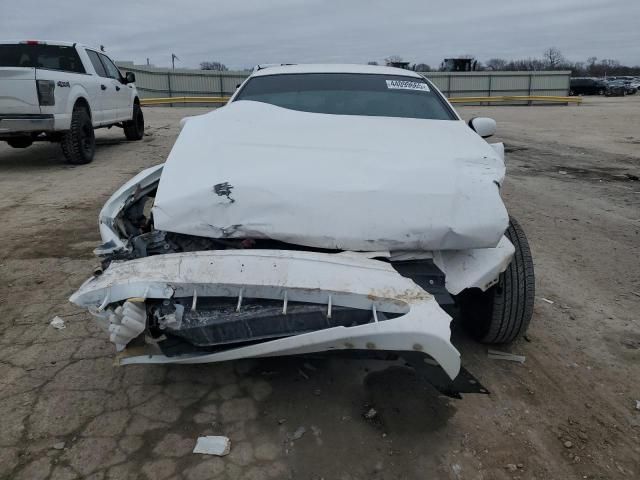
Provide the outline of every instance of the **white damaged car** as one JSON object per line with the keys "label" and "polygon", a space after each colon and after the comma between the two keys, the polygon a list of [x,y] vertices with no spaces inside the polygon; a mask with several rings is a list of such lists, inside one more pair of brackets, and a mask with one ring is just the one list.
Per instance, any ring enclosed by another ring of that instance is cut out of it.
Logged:
{"label": "white damaged car", "polygon": [[206,363],[245,358],[335,351],[417,353],[438,364],[451,380],[461,371],[460,354],[450,340],[450,322],[455,314],[482,343],[508,343],[526,331],[533,312],[534,282],[532,257],[522,228],[507,213],[499,192],[505,175],[504,146],[483,140],[495,132],[495,121],[483,117],[464,122],[433,84],[415,72],[385,67],[345,65],[290,65],[256,69],[224,107],[186,120],[166,163],[143,171],[119,189],[103,207],[98,221],[103,243],[96,251],[104,266],[71,297],[72,303],[89,309],[104,326],[120,353],[120,363]]}

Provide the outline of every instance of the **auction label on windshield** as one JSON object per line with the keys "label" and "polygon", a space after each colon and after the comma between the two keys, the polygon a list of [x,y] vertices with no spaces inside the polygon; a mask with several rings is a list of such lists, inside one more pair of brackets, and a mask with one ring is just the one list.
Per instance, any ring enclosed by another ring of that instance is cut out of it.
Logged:
{"label": "auction label on windshield", "polygon": [[420,82],[400,80],[386,80],[387,88],[390,89],[415,90],[420,91],[430,91],[428,86],[426,83]]}

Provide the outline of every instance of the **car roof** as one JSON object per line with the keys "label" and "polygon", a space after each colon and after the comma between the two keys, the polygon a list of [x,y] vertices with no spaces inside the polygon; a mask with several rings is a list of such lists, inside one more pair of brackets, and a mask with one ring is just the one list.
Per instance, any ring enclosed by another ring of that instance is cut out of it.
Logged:
{"label": "car roof", "polygon": [[256,70],[252,73],[252,77],[273,75],[286,74],[319,73],[344,73],[367,74],[396,75],[419,78],[424,78],[414,71],[391,67],[383,66],[348,64],[297,64],[295,65],[290,65],[270,66],[262,68],[258,66]]}
{"label": "car roof", "polygon": [[37,42],[43,44],[57,46],[67,46],[71,47],[76,46],[83,48],[86,48],[98,51],[100,49],[75,42],[53,40],[49,40],[37,39],[30,38],[28,39],[23,39],[19,40],[13,39],[4,40],[0,39],[0,44],[4,45],[11,44],[17,44],[29,42]]}

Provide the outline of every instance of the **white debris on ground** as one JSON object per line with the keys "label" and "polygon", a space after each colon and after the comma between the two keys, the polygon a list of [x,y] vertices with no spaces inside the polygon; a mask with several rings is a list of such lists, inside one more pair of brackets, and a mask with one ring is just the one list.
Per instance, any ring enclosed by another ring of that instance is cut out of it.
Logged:
{"label": "white debris on ground", "polygon": [[636,410],[640,410],[640,400],[636,400]]}
{"label": "white debris on ground", "polygon": [[61,330],[66,328],[64,320],[60,317],[59,316],[55,316],[50,323],[50,325],[54,328]]}
{"label": "white debris on ground", "polygon": [[549,304],[553,305],[555,302],[551,300],[547,299],[543,297],[541,297],[541,300]]}
{"label": "white debris on ground", "polygon": [[505,352],[489,349],[488,352],[488,358],[492,359],[509,361],[516,362],[523,364],[525,361],[526,357],[522,355],[513,354]]}
{"label": "white debris on ground", "polygon": [[229,438],[225,436],[204,436],[198,438],[192,453],[206,454],[211,455],[224,456],[230,453],[231,442]]}

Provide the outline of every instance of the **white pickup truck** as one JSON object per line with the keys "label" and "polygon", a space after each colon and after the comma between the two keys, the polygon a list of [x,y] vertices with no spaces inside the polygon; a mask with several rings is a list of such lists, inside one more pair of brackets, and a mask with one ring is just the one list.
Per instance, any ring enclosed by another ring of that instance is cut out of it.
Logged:
{"label": "white pickup truck", "polygon": [[123,128],[127,140],[140,140],[144,134],[144,119],[135,85],[135,75],[128,71],[124,77],[112,60],[100,51],[74,43],[28,40],[24,41],[0,41],[0,138],[15,148],[26,148],[36,141],[48,141],[59,142],[68,162],[74,164],[84,164],[92,161],[95,153],[94,128],[118,126]]}

